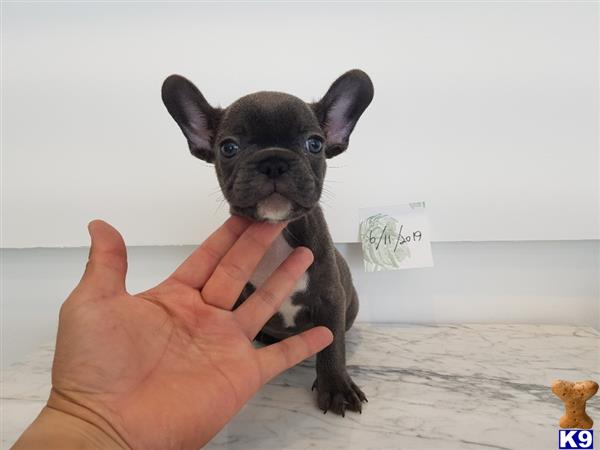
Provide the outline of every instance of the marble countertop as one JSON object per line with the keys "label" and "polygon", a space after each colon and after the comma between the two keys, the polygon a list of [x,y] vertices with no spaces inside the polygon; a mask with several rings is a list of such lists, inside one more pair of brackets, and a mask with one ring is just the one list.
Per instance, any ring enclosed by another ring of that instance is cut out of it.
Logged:
{"label": "marble countertop", "polygon": [[[551,393],[550,384],[555,379],[600,381],[600,332],[592,328],[548,325],[387,325],[357,324],[348,334],[348,364],[350,373],[369,398],[361,414],[347,413],[345,418],[320,412],[316,407],[310,387],[314,378],[314,358],[274,379],[261,390],[232,421],[206,448],[213,449],[404,449],[474,450],[479,449],[557,449],[558,420],[563,411],[562,402]],[[48,395],[53,345],[46,345],[3,372],[1,395],[2,419],[2,448],[8,448],[38,413]],[[600,426],[600,394],[588,401],[588,413]]]}

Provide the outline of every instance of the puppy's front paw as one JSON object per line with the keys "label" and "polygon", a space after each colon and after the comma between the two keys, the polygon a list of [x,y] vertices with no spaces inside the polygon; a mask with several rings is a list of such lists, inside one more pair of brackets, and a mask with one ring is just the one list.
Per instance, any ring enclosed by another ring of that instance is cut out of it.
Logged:
{"label": "puppy's front paw", "polygon": [[330,410],[345,417],[345,411],[349,410],[357,412],[362,412],[362,403],[367,401],[366,397],[359,387],[355,384],[347,373],[342,374],[344,375],[326,376],[317,377],[313,384],[312,389],[317,389],[317,402],[319,407],[325,413]]}

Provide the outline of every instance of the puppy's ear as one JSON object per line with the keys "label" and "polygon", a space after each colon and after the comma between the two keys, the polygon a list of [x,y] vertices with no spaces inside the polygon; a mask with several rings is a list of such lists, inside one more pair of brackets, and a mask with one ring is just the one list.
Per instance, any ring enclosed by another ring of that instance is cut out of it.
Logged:
{"label": "puppy's ear", "polygon": [[177,123],[187,139],[191,153],[195,156],[207,162],[214,162],[215,157],[212,146],[213,141],[221,114],[221,110],[210,106],[202,94],[192,82],[179,75],[171,75],[164,82],[162,86],[162,99],[168,111]]}
{"label": "puppy's ear", "polygon": [[326,158],[332,158],[347,149],[349,141],[349,137],[358,120],[373,98],[374,90],[373,85],[369,77],[365,72],[356,69],[347,72],[338,78],[331,86],[323,98],[312,106],[326,134]]}

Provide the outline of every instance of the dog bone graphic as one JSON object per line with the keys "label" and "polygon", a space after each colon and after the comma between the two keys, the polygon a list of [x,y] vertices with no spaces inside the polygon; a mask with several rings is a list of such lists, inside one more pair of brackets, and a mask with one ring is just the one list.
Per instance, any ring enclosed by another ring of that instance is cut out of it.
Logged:
{"label": "dog bone graphic", "polygon": [[573,382],[562,380],[557,380],[552,385],[552,392],[563,401],[565,405],[565,414],[560,419],[559,424],[561,428],[591,429],[593,425],[593,421],[587,414],[585,410],[587,400],[594,396],[598,390],[599,386],[596,382],[589,380],[577,382]]}

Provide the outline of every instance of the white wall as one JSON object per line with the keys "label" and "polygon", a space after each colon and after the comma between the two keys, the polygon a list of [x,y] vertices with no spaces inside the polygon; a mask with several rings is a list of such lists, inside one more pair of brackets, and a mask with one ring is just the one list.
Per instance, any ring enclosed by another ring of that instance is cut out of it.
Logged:
{"label": "white wall", "polygon": [[[574,242],[555,242],[433,243],[433,252],[437,267],[390,272],[365,273],[362,269],[359,244],[344,244],[338,246],[350,264],[361,303],[358,320],[382,322],[454,323],[461,322],[579,324],[600,327],[600,245],[598,241],[578,241]],[[2,345],[3,365],[8,365],[39,345],[54,339],[59,306],[81,276],[89,251],[85,248],[47,249],[2,250]],[[166,276],[192,251],[192,247],[133,247],[129,249],[128,290],[138,292],[155,284]]]}
{"label": "white wall", "polygon": [[39,2],[3,4],[2,75],[2,247],[75,246],[87,244],[85,224],[94,217],[106,218],[127,234],[132,245],[193,243],[223,220],[227,207],[220,207],[213,172],[188,154],[183,137],[160,103],[159,90],[164,76],[176,71],[187,75],[197,83],[210,101],[226,105],[244,93],[264,89],[289,91],[308,101],[319,97],[339,73],[360,66],[372,76],[376,87],[376,98],[356,129],[349,152],[333,161],[328,175],[326,210],[336,242],[357,240],[357,207],[426,200],[431,212],[434,241],[580,239],[598,239],[598,5],[594,2],[516,2],[297,4],[137,3]]}

